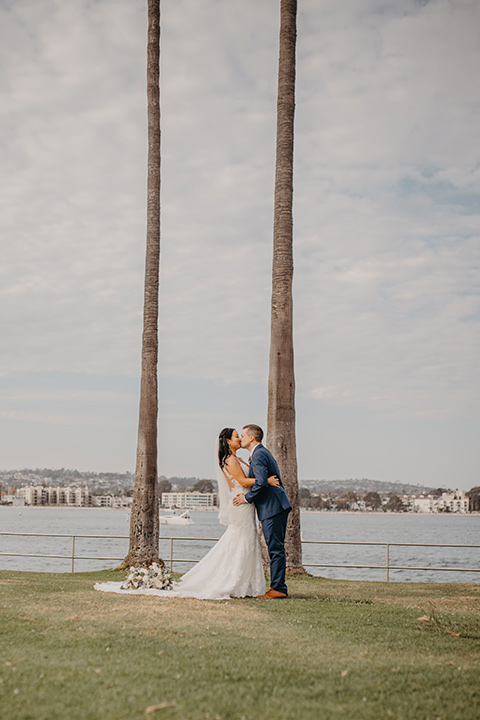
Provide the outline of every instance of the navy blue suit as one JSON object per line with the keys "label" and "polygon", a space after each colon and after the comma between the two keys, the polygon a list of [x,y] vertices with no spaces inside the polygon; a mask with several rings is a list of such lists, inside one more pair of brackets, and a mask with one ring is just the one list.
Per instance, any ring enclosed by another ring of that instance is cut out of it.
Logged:
{"label": "navy blue suit", "polygon": [[[278,466],[272,454],[263,445],[259,444],[254,448],[250,465],[249,478],[255,478],[255,482],[251,489],[245,494],[246,501],[255,504],[259,520],[262,524],[262,529],[268,549],[270,558],[270,564],[271,588],[287,594],[287,588],[285,581],[286,558],[284,545],[288,514],[292,508],[282,483]],[[274,487],[268,484],[268,476],[276,475],[280,482],[280,487]]]}

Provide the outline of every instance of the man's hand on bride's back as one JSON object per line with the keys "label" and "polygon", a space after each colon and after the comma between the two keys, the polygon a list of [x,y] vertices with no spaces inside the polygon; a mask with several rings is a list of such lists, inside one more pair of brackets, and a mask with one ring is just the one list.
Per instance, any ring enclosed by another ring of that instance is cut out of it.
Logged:
{"label": "man's hand on bride's back", "polygon": [[278,477],[275,475],[273,475],[268,478],[268,484],[274,487],[279,487],[280,485],[280,483]]}

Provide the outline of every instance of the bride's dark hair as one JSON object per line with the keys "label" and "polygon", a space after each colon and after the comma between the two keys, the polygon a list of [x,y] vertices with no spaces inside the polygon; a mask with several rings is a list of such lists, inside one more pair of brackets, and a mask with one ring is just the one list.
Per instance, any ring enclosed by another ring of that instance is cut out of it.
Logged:
{"label": "bride's dark hair", "polygon": [[224,428],[220,433],[218,438],[219,442],[218,456],[219,464],[220,468],[224,469],[223,468],[228,457],[228,456],[232,454],[229,446],[227,440],[230,440],[234,431],[234,428]]}

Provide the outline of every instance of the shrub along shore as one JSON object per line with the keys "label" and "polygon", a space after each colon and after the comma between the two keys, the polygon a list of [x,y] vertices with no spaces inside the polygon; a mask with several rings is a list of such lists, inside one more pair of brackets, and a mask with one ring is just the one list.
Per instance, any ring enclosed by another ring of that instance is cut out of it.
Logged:
{"label": "shrub along shore", "polygon": [[158,717],[164,720],[321,719],[476,720],[480,715],[480,584],[385,583],[332,580],[309,576],[289,578],[290,598],[279,601],[243,599],[218,602],[99,593],[92,588],[96,581],[124,579],[125,574],[116,571],[70,574],[27,573],[0,571],[1,636],[0,703],[2,720],[133,720]]}

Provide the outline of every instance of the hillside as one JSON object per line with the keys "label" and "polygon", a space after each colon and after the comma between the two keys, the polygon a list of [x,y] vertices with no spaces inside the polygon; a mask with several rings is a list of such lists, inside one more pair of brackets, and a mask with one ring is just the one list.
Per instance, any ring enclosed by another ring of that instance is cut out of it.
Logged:
{"label": "hillside", "polygon": [[[134,477],[132,473],[106,473],[84,472],[68,469],[37,469],[29,469],[0,471],[0,482],[3,486],[4,493],[9,486],[18,488],[24,485],[39,484],[56,486],[63,485],[82,486],[87,485],[99,492],[131,493],[134,482]],[[329,492],[340,494],[349,490],[361,495],[367,492],[375,491],[382,495],[393,493],[400,494],[415,494],[428,493],[433,489],[422,485],[414,485],[395,482],[364,479],[337,479],[333,480],[321,479],[308,479],[299,481],[299,486],[308,488],[313,493],[325,493]],[[177,489],[182,490],[193,487],[200,478],[194,477],[168,477],[161,475],[158,480],[167,480]],[[212,483],[216,488],[216,481],[212,479]]]}
{"label": "hillside", "polygon": [[331,480],[301,480],[298,486],[308,488],[310,491],[318,493],[326,493],[330,492],[337,493],[352,491],[358,494],[364,494],[368,492],[376,492],[381,495],[393,493],[398,495],[409,494],[427,494],[432,491],[432,488],[421,485],[415,485],[396,482],[373,480],[365,478],[361,479]]}

